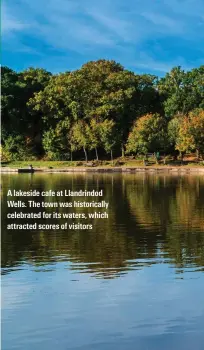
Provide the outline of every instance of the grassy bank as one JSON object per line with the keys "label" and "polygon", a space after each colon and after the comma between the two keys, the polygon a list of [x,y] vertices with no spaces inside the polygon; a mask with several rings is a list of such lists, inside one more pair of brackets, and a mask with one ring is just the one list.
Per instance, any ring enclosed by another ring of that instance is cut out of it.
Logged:
{"label": "grassy bank", "polygon": [[[114,167],[143,167],[144,165],[143,160],[139,159],[138,160],[134,159],[130,160],[131,159],[125,159],[117,158],[113,162],[109,161],[91,161],[87,163],[84,161],[46,161],[42,160],[34,161],[16,161],[2,162],[0,167],[7,168],[12,168],[16,169],[23,168],[27,168],[30,164],[34,168],[40,168],[53,169],[75,167],[101,167],[105,168]],[[150,167],[167,167],[165,166],[199,167],[204,166],[204,161],[198,161],[191,159],[184,159],[183,162],[179,161],[170,160],[166,160],[166,165],[163,159],[156,163],[155,159],[149,159],[145,166]]]}

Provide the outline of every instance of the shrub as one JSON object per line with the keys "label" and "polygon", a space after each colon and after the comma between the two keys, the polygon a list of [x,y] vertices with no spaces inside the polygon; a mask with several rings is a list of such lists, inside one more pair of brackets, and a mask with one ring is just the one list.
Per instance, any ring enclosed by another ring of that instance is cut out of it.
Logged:
{"label": "shrub", "polygon": [[12,161],[13,160],[22,160],[20,161],[27,160],[32,160],[36,159],[32,152],[31,145],[27,144],[26,140],[23,136],[17,135],[19,136],[9,136],[6,140],[5,138],[4,144],[2,147],[2,160]]}

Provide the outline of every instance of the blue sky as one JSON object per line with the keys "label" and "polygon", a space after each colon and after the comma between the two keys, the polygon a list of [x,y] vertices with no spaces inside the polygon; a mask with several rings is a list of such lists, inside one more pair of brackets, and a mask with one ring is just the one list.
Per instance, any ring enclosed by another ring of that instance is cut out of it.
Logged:
{"label": "blue sky", "polygon": [[44,68],[54,73],[76,69],[89,60],[96,60],[102,58],[116,60],[127,68],[140,73],[149,73],[162,75],[176,65],[180,65],[186,70],[199,66],[204,63],[204,0],[199,0],[2,0],[2,63],[16,70],[22,70],[31,66]]}

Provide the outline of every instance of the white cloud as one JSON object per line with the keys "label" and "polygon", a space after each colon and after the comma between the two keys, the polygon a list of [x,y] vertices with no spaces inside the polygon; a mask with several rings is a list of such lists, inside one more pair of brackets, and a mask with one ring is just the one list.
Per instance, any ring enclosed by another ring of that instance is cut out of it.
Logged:
{"label": "white cloud", "polygon": [[108,46],[114,44],[109,35],[105,35],[91,24],[79,20],[77,21],[69,16],[66,18],[53,15],[49,17],[49,21],[50,21],[48,25],[42,25],[38,27],[38,31],[40,35],[45,38],[46,41],[57,47],[69,49],[75,48],[78,45],[77,51],[82,49],[83,45],[89,45],[93,44],[97,46],[98,45]]}
{"label": "white cloud", "polygon": [[11,15],[7,7],[6,7],[4,3],[2,6],[1,12],[2,11],[2,32],[3,35],[8,34],[12,34],[13,32],[20,31],[24,30],[27,26],[26,24],[21,21],[17,20],[14,16]]}
{"label": "white cloud", "polygon": [[142,13],[142,16],[155,25],[161,27],[163,31],[164,30],[170,30],[171,32],[175,32],[179,33],[179,32],[183,31],[183,25],[181,21],[181,18],[180,20],[176,20],[170,17],[163,14],[156,13],[150,12],[146,12]]}
{"label": "white cloud", "polygon": [[106,13],[102,13],[96,10],[92,11],[94,10],[89,11],[88,9],[88,14],[93,18],[96,23],[101,24],[104,28],[104,29],[109,31],[117,37],[121,38],[124,41],[129,41],[130,39],[130,35],[132,27],[132,23],[126,20],[120,19],[122,18],[113,17]]}
{"label": "white cloud", "polygon": [[144,52],[141,52],[139,56],[139,59],[134,62],[133,65],[134,66],[137,68],[151,69],[153,71],[165,73],[168,71],[169,71],[174,67],[179,65],[183,67],[183,69],[188,70],[192,69],[192,67],[190,67],[182,57],[178,56],[176,59],[168,61],[169,62],[164,62],[160,60],[156,60],[154,59],[149,55]]}

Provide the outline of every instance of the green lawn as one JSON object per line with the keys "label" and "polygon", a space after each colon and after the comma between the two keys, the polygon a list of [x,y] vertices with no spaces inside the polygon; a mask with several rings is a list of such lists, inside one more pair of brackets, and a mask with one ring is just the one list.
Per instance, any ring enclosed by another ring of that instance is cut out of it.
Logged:
{"label": "green lawn", "polygon": [[18,161],[2,162],[1,166],[3,167],[18,168],[30,167],[29,166],[31,163],[34,168],[36,167],[39,168],[48,168],[52,167],[53,168],[68,167],[73,166],[77,166],[77,162],[78,163],[80,162],[62,161],[46,161],[38,160],[40,161],[35,161],[31,160],[33,161]]}
{"label": "green lawn", "polygon": [[[18,161],[2,162],[1,165],[2,167],[17,168],[24,168],[29,167],[30,163],[35,168],[57,168],[76,167],[85,166],[87,162],[81,161],[42,161],[44,160],[35,161],[31,160],[33,161]],[[113,163],[110,161],[99,161],[98,163],[94,163],[98,166],[101,167],[124,166],[133,167],[143,166],[144,165],[142,160],[141,159],[135,160],[136,159],[131,160],[125,159],[126,160],[117,159],[113,161]],[[197,162],[195,161],[187,162],[189,161],[184,161],[182,165],[185,166],[204,166],[204,161]],[[155,160],[150,158],[148,161],[148,166],[165,166],[161,160],[159,163],[160,164],[156,164]],[[180,161],[172,161],[167,160],[167,165],[175,166],[179,166],[181,165]]]}

